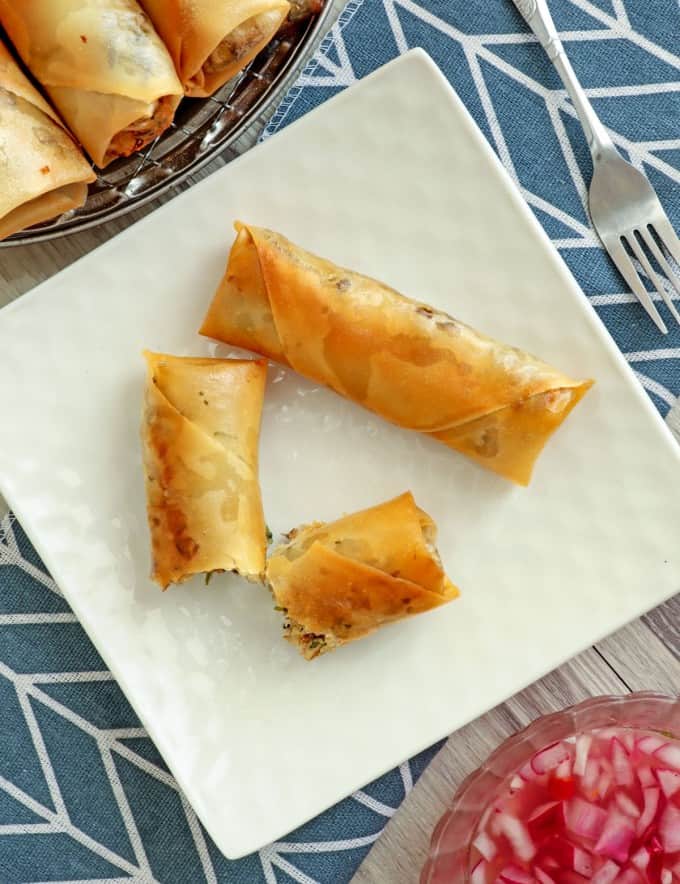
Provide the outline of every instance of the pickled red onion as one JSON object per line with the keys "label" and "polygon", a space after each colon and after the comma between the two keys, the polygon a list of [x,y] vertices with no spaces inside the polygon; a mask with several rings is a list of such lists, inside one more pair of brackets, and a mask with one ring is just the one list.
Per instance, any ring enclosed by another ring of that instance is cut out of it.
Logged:
{"label": "pickled red onion", "polygon": [[552,743],[536,752],[507,782],[482,816],[472,848],[469,884],[680,884],[680,743],[637,731],[610,728],[605,738],[603,730]]}

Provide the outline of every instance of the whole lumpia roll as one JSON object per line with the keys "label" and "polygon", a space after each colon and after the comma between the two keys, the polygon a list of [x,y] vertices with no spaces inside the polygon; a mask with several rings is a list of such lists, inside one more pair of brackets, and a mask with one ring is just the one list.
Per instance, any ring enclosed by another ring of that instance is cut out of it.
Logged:
{"label": "whole lumpia roll", "polygon": [[411,493],[407,492],[394,499],[329,523],[317,523],[296,529],[288,535],[289,541],[274,550],[267,565],[266,579],[277,603],[285,616],[284,637],[296,646],[307,660],[370,634],[381,626],[433,609],[455,599],[459,594],[444,572],[435,544],[436,527],[430,516],[417,506]]}
{"label": "whole lumpia roll", "polygon": [[225,274],[200,330],[202,334],[264,354],[327,386],[402,427],[423,432],[507,478],[525,486],[529,482],[534,464],[545,444],[593,382],[575,380],[529,354],[485,336],[448,315],[402,295],[382,283],[308,253],[275,232],[239,223]]}
{"label": "whole lumpia roll", "polygon": [[211,95],[246,65],[274,36],[285,19],[290,7],[287,0],[140,0],[171,53],[186,94],[193,97],[203,97]]}
{"label": "whole lumpia roll", "polygon": [[170,125],[183,92],[169,54],[145,13],[134,0],[0,0],[0,21],[20,55],[35,77],[45,88],[61,116],[98,166],[103,167],[118,157],[127,156],[148,144]]}
{"label": "whole lumpia roll", "polygon": [[266,533],[258,476],[259,431],[266,376],[266,362],[179,357],[147,352],[147,383],[142,429],[149,523],[153,558],[152,576],[164,589],[171,583],[178,583],[196,574],[232,570],[253,581],[261,578],[265,565]]}
{"label": "whole lumpia roll", "polygon": [[0,41],[0,240],[27,227],[46,221],[72,209],[82,206],[87,196],[87,184],[96,178],[84,156],[64,129],[56,114],[23,74],[5,46]]}

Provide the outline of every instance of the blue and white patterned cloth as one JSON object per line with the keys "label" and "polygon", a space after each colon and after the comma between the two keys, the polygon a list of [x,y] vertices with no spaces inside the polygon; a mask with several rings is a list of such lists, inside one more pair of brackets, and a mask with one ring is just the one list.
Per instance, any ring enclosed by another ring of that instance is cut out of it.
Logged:
{"label": "blue and white patterned cloth", "polygon": [[[12,516],[0,524],[0,884],[57,881],[109,881],[170,884],[289,884],[341,884],[350,880],[359,863],[438,747],[429,750],[362,790],[279,842],[239,862],[228,862],[211,843],[128,704]],[[680,328],[662,338],[626,289],[590,230],[585,205],[591,162],[579,125],[558,79],[509,0],[353,0],[274,116],[265,138],[410,47],[423,46],[444,71],[515,180],[662,414],[666,414],[680,391]],[[650,177],[675,226],[680,229],[680,9],[677,0],[549,0],[575,68],[623,153]]]}

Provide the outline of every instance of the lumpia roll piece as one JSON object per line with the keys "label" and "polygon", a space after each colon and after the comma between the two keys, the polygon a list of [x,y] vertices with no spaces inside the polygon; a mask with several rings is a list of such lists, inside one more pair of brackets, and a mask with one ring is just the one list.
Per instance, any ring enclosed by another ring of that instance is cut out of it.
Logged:
{"label": "lumpia roll piece", "polygon": [[303,21],[313,15],[317,15],[322,11],[324,4],[324,0],[290,0],[291,7],[288,16],[288,20],[293,23]]}
{"label": "lumpia roll piece", "polygon": [[33,225],[44,222],[83,205],[87,196],[88,184],[96,178],[90,165],[63,126],[57,115],[22,72],[5,45],[0,40],[0,240]]}
{"label": "lumpia roll piece", "polygon": [[290,7],[288,0],[140,0],[169,49],[187,95],[194,97],[203,97],[211,95],[250,62],[271,40],[285,20]]}
{"label": "lumpia roll piece", "polygon": [[259,432],[266,377],[266,362],[258,361],[180,357],[146,352],[147,378],[142,433],[149,524],[153,559],[152,577],[163,588],[198,574],[232,570],[251,580],[261,580],[265,565],[266,533],[258,475]]}
{"label": "lumpia roll piece", "polygon": [[149,144],[170,125],[183,91],[168,52],[147,16],[134,0],[0,0],[0,21],[18,52],[39,83],[45,88],[61,116],[97,165],[103,168],[116,158],[127,156]]}
{"label": "lumpia roll piece", "polygon": [[593,383],[576,380],[525,352],[489,338],[447,314],[401,295],[387,285],[311,254],[276,232],[239,223],[225,274],[200,329],[204,335],[261,353],[332,389],[402,427],[422,432],[467,455],[483,466],[524,486],[529,482],[536,459],[549,438]]}
{"label": "lumpia roll piece", "polygon": [[370,634],[382,625],[430,610],[456,598],[459,594],[444,572],[436,547],[436,526],[430,517],[417,506],[411,493],[407,493],[387,502],[328,523],[315,523],[290,532],[288,542],[274,550],[267,566],[267,581],[279,608],[285,613],[284,637],[296,646],[307,660]]}

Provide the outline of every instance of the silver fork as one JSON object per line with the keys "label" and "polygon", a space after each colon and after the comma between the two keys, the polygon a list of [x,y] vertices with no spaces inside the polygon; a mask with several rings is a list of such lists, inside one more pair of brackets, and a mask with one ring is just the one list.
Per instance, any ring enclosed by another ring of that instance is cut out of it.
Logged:
{"label": "silver fork", "polygon": [[635,267],[630,252],[635,257],[676,320],[680,325],[680,315],[649,259],[650,254],[679,293],[680,282],[670,266],[664,250],[680,265],[680,241],[669,221],[653,188],[645,176],[621,157],[583,90],[566,55],[549,11],[547,0],[512,0],[541,43],[558,72],[577,112],[591,151],[594,169],[589,194],[589,206],[592,223],[603,244],[619,271],[660,331],[665,334],[668,330]]}

